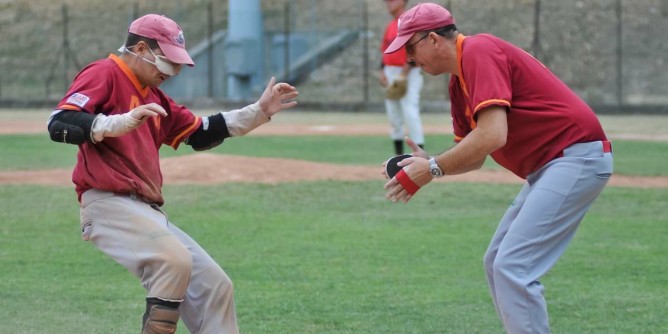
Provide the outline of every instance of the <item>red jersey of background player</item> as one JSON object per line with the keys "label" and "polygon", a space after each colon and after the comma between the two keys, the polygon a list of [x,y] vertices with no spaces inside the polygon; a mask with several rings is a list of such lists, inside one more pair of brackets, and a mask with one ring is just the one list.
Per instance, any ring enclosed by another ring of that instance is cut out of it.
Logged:
{"label": "red jersey of background player", "polygon": [[72,177],[79,199],[86,190],[93,188],[118,193],[135,194],[160,205],[164,202],[161,191],[162,179],[159,162],[159,149],[163,143],[175,148],[199,127],[201,119],[182,106],[178,105],[158,88],[142,88],[135,75],[120,58],[112,54],[108,58],[97,61],[89,65],[78,74],[65,96],[58,105],[58,109],[109,115],[125,113],[140,105],[156,103],[162,106],[167,112],[169,116],[152,118],[133,131],[123,136],[106,138],[97,144],[85,142],[80,147]]}
{"label": "red jersey of background player", "polygon": [[457,55],[460,76],[451,76],[449,87],[455,141],[458,142],[476,127],[475,116],[478,111],[491,105],[497,105],[507,108],[508,135],[505,146],[492,153],[492,157],[497,163],[524,179],[544,165],[562,154],[563,149],[575,143],[607,140],[599,121],[591,108],[540,62],[521,49],[492,35],[482,34],[466,37],[460,34],[457,40]]}
{"label": "red jersey of background player", "polygon": [[[404,47],[395,52],[390,54],[382,53],[382,64],[392,66],[404,66],[407,62],[407,58],[406,51]],[[385,51],[397,35],[398,25],[398,18],[396,18],[387,24],[385,31],[382,43],[381,44],[381,51]]]}

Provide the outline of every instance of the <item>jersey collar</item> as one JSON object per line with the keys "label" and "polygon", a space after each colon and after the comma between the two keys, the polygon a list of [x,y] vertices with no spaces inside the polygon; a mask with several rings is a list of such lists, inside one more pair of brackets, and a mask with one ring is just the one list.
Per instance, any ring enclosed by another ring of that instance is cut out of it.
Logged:
{"label": "jersey collar", "polygon": [[110,54],[108,58],[112,59],[115,62],[128,78],[139,93],[144,97],[148,96],[149,88],[147,87],[142,87],[136,76],[132,70],[127,66],[128,65],[115,54]]}
{"label": "jersey collar", "polygon": [[467,89],[465,81],[463,77],[462,63],[463,43],[466,37],[460,33],[457,37],[456,41],[457,63],[459,75],[457,76],[460,85],[463,90],[465,95],[469,97],[468,89]]}

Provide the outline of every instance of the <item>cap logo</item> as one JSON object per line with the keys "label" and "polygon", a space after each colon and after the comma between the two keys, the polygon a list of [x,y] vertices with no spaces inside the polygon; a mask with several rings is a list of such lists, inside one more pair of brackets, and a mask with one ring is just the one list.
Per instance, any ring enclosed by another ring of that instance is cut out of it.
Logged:
{"label": "cap logo", "polygon": [[179,31],[178,35],[174,37],[174,42],[175,42],[180,45],[184,45],[185,41],[185,40],[184,36],[183,31]]}

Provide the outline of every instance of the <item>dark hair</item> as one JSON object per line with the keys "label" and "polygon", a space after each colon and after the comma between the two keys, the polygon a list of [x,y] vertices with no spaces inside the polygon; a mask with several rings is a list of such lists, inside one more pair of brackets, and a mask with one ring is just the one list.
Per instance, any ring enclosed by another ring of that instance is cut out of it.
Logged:
{"label": "dark hair", "polygon": [[427,34],[433,32],[448,39],[453,39],[455,36],[456,31],[457,33],[457,29],[455,24],[451,24],[446,26],[426,31],[423,31]]}
{"label": "dark hair", "polygon": [[126,47],[129,47],[137,45],[140,41],[144,41],[149,47],[151,49],[159,49],[159,46],[156,40],[152,39],[132,33],[128,33],[125,44]]}

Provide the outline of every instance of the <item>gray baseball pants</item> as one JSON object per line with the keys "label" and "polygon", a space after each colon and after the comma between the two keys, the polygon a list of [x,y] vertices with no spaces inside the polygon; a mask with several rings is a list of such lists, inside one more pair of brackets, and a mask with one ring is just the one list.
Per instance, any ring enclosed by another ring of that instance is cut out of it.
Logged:
{"label": "gray baseball pants", "polygon": [[[147,297],[158,298],[163,300],[181,302],[180,309],[181,319],[191,333],[206,334],[237,334],[238,330],[233,297],[233,288],[231,280],[217,263],[189,236],[169,221],[167,215],[156,205],[146,203],[136,198],[93,189],[83,193],[80,214],[84,240],[90,240],[98,249],[112,258],[140,279],[143,286],[147,291]],[[139,316],[137,323],[139,329],[140,321]]]}
{"label": "gray baseball pants", "polygon": [[613,167],[612,152],[604,152],[602,141],[595,142],[575,144],[564,150],[563,156],[550,162],[539,170],[528,176],[526,183],[500,222],[484,257],[484,264],[490,292],[497,312],[507,332],[513,334],[535,334],[550,333],[547,306],[543,293],[544,289],[538,280],[551,269],[565,250],[575,233],[583,217],[609,180]]}

